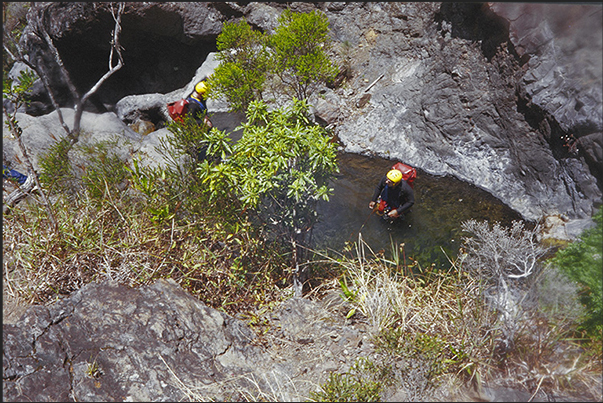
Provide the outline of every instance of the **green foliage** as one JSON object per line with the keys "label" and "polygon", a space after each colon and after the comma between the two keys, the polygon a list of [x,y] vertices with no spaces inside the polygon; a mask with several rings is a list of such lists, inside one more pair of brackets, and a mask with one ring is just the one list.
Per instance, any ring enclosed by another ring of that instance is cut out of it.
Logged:
{"label": "green foliage", "polygon": [[214,97],[225,95],[229,102],[232,111],[245,111],[252,100],[261,99],[269,63],[269,55],[266,48],[266,37],[263,33],[253,30],[246,21],[242,20],[237,23],[225,23],[222,32],[217,39],[218,59],[221,63],[207,81],[209,88],[207,96]]}
{"label": "green foliage", "polygon": [[113,150],[115,150],[116,144],[112,142],[99,142],[92,145],[81,145],[81,151],[83,156],[87,162],[84,166],[84,172],[82,176],[83,185],[91,198],[98,200],[102,199],[106,195],[110,197],[117,196],[125,186],[126,182],[129,177],[129,171],[126,164],[121,159]]}
{"label": "green foliage", "polygon": [[13,112],[9,114],[5,108],[4,110],[4,114],[8,121],[9,128],[13,134],[18,138],[22,135],[22,131],[16,119],[16,114],[19,108],[29,103],[27,96],[28,93],[33,86],[36,77],[34,72],[26,70],[22,70],[16,84],[5,76],[3,80],[3,98],[9,101],[13,106]]}
{"label": "green foliage", "polygon": [[[88,196],[95,200],[101,200],[107,197],[119,197],[126,185],[131,172],[125,162],[115,153],[116,143],[112,141],[97,142],[92,144],[77,143],[73,148],[69,139],[65,137],[50,146],[48,150],[40,155],[40,182],[52,193],[60,193],[75,196],[81,196],[80,191],[85,191]],[[69,151],[73,152],[70,158]]]}
{"label": "green foliage", "polygon": [[385,386],[389,385],[391,380],[391,368],[388,366],[379,366],[367,359],[362,357],[357,359],[348,372],[342,374],[336,373],[331,373],[327,381],[321,386],[321,390],[317,392],[310,392],[310,397],[313,401],[332,402],[372,402],[381,401],[381,393]]}
{"label": "green foliage", "polygon": [[600,208],[593,218],[596,224],[593,228],[584,231],[579,240],[570,244],[565,248],[557,252],[550,262],[561,269],[571,280],[577,282],[581,288],[581,301],[587,311],[581,327],[588,332],[590,337],[601,340],[603,327],[603,270],[603,264],[602,260],[603,250],[603,209]]}
{"label": "green foliage", "polygon": [[328,200],[329,194],[328,182],[334,172],[338,171],[335,145],[326,131],[319,126],[312,124],[308,118],[308,105],[303,101],[295,100],[291,107],[268,111],[267,105],[261,101],[252,101],[247,112],[247,122],[242,125],[243,133],[242,137],[232,148],[232,153],[229,158],[218,163],[205,161],[199,165],[199,174],[209,193],[211,201],[227,201],[238,205],[243,209],[257,209],[263,222],[276,224],[290,234],[295,231],[310,229],[316,220],[315,206],[319,199]]}
{"label": "green foliage", "polygon": [[225,23],[222,32],[217,38],[218,58],[221,63],[215,70],[214,74],[208,78],[209,96],[215,98],[223,96],[228,100],[232,111],[245,111],[252,101],[263,99],[262,95],[268,84],[275,88],[279,87],[299,99],[306,99],[310,91],[320,83],[331,81],[337,73],[337,69],[326,54],[330,44],[328,33],[328,19],[323,13],[315,11],[308,13],[295,13],[285,9],[279,20],[279,25],[272,36],[253,30],[249,24],[243,20],[236,23]]}
{"label": "green foliage", "polygon": [[291,89],[295,97],[302,99],[307,98],[311,89],[319,82],[328,82],[334,79],[338,71],[326,53],[330,45],[328,19],[324,13],[314,10],[309,13],[295,13],[287,9],[279,16],[279,24],[274,35],[270,39],[270,46],[273,52],[274,71],[281,79],[285,85]]}
{"label": "green foliage", "polygon": [[457,347],[436,335],[431,335],[424,333],[409,332],[398,328],[388,328],[382,330],[376,339],[376,345],[378,350],[388,354],[409,359],[419,360],[427,377],[432,383],[439,376],[445,373],[458,372],[464,370],[468,372],[465,375],[471,376],[471,366],[465,365],[470,361],[468,355],[463,347]]}
{"label": "green foliage", "polygon": [[71,162],[67,155],[71,147],[69,138],[63,138],[49,147],[46,152],[41,153],[39,161],[40,167],[40,180],[44,187],[48,189],[50,193],[64,192],[65,193],[73,193],[77,187],[74,181],[74,174]]}

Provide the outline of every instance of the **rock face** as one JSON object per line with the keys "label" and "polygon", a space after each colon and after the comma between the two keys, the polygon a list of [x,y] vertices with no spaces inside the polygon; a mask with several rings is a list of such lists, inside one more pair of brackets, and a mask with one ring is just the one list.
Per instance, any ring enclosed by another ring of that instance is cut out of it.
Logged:
{"label": "rock face", "polygon": [[214,385],[200,393],[204,396],[223,396],[228,388],[221,390],[220,384],[248,372],[254,372],[265,361],[259,349],[249,344],[256,335],[240,322],[209,308],[180,289],[175,283],[160,281],[153,285],[136,290],[112,283],[88,285],[69,298],[49,307],[38,306],[30,311],[16,325],[4,325],[4,385],[3,396],[5,400],[60,401],[122,401],[128,398],[135,401],[178,401],[186,397],[186,390],[178,380],[185,385]]}
{"label": "rock face", "polygon": [[[353,76],[341,88],[325,88],[310,98],[318,121],[332,126],[345,151],[372,154],[400,160],[437,175],[451,175],[485,189],[530,220],[557,214],[573,219],[587,218],[600,203],[603,174],[601,39],[601,4],[572,5],[489,3],[328,3],[290,3],[292,10],[307,12],[317,8],[328,14],[337,60],[350,66]],[[91,112],[114,111],[128,125],[139,119],[148,120],[159,129],[166,118],[158,109],[168,95],[184,94],[199,76],[199,67],[215,49],[215,41],[223,22],[245,17],[254,27],[267,31],[273,30],[284,4],[270,3],[129,3],[122,22],[125,66],[102,87],[87,106]],[[109,9],[96,3],[40,3],[30,12],[30,22],[21,43],[32,59],[47,61],[48,77],[57,89],[66,88],[37,35],[43,26],[54,39],[68,70],[79,89],[88,89],[104,72],[108,51],[106,43],[113,23]],[[38,112],[44,110],[44,96],[37,94],[33,104]],[[61,105],[70,106],[69,92],[61,91]],[[571,134],[577,139],[570,148],[565,139]]]}
{"label": "rock face", "polygon": [[172,280],[160,280],[152,285],[133,289],[109,280],[102,283],[92,283],[54,304],[30,308],[16,323],[3,325],[3,401],[206,401],[215,400],[236,401],[240,400],[301,401],[334,371],[345,371],[351,366],[353,357],[365,356],[375,352],[367,340],[366,326],[356,325],[313,301],[294,298],[287,301],[272,314],[269,334],[262,340],[242,321],[208,307],[184,291]]}

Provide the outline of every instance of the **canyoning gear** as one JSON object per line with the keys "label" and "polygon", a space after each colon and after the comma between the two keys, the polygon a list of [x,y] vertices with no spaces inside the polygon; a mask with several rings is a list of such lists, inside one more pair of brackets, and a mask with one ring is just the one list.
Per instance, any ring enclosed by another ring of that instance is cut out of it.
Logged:
{"label": "canyoning gear", "polygon": [[381,216],[384,220],[388,220],[390,219],[389,214],[392,210],[392,207],[388,206],[387,202],[379,197],[377,205],[377,208],[375,212],[378,216]]}
{"label": "canyoning gear", "polygon": [[[385,175],[381,179],[375,190],[368,208],[374,207],[375,203],[379,203],[377,210],[377,215],[383,215],[386,219],[398,218],[389,216],[388,213],[395,209],[399,217],[409,211],[414,204],[414,192],[411,184],[416,177],[416,169],[403,164],[398,163]],[[394,179],[397,179],[397,183],[394,183]],[[407,181],[404,177],[406,172]]]}
{"label": "canyoning gear", "polygon": [[195,87],[195,91],[201,95],[203,96],[205,95],[207,91],[207,87],[204,81],[200,81]]}
{"label": "canyoning gear", "polygon": [[169,115],[174,121],[183,122],[183,119],[187,112],[188,108],[188,100],[182,98],[181,100],[173,102],[167,104],[167,107]]}
{"label": "canyoning gear", "polygon": [[396,169],[402,173],[402,179],[406,181],[411,187],[412,188],[414,188],[414,180],[416,179],[417,175],[416,169],[408,165],[399,162],[392,166],[392,169]]}
{"label": "canyoning gear", "polygon": [[[201,125],[203,124],[212,129],[213,125],[207,116],[207,107],[203,98],[203,94],[205,93],[205,84],[202,82],[195,87],[195,91],[186,98],[173,102],[167,104],[169,116],[175,121],[183,123],[185,116],[190,115],[195,120],[197,124]],[[201,89],[203,87],[203,93],[196,90]],[[201,98],[197,97],[198,92],[201,96]]]}
{"label": "canyoning gear", "polygon": [[387,178],[395,184],[397,184],[402,178],[402,172],[396,169],[392,169],[386,174]]}

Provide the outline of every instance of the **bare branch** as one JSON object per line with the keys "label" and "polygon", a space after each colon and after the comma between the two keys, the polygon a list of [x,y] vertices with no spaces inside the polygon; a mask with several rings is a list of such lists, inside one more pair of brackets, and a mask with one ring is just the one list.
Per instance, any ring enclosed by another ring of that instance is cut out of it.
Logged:
{"label": "bare branch", "polygon": [[[73,132],[75,136],[73,142],[77,141],[77,137],[80,129],[80,123],[83,110],[83,106],[88,99],[95,93],[106,80],[123,66],[123,58],[121,52],[122,48],[119,42],[119,35],[121,31],[121,17],[125,8],[125,3],[119,3],[117,13],[114,9],[111,3],[111,10],[115,23],[115,27],[112,33],[111,48],[109,59],[109,71],[102,76],[97,82],[82,98],[78,103],[74,119],[74,127]],[[117,64],[113,67],[113,60],[115,52],[119,58]]]}
{"label": "bare branch", "polygon": [[[37,186],[42,197],[55,233],[58,233],[58,224],[52,210],[52,205],[46,195],[39,181],[38,175],[35,171],[27,150],[24,145],[21,138],[21,130],[16,123],[14,116],[10,116],[6,108],[4,108],[3,110],[10,130],[17,141],[28,169],[28,179],[22,189],[12,193],[7,199],[7,204],[10,208],[20,201],[27,194],[32,191],[34,182]],[[15,113],[18,105],[15,105]]]}

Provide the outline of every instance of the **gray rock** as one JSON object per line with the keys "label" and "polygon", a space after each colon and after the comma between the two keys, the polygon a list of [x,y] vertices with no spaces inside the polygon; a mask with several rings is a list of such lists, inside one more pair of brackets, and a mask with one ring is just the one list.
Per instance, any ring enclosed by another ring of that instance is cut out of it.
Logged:
{"label": "gray rock", "polygon": [[[488,191],[530,220],[561,213],[572,219],[588,218],[601,198],[603,156],[601,83],[602,33],[599,4],[553,5],[498,3],[351,3],[291,3],[292,11],[322,10],[327,14],[334,41],[348,44],[352,76],[342,91],[328,90],[312,96],[318,122],[331,126],[346,152],[373,154],[406,162],[434,175],[452,175]],[[222,3],[129,3],[124,20],[124,44],[127,54],[126,64],[116,79],[102,87],[89,105],[89,109],[115,108],[119,117],[129,124],[137,119],[149,120],[159,129],[158,120],[165,119],[165,103],[188,95],[195,83],[215,69],[215,41],[223,22],[245,17],[255,26],[269,33],[285,5],[253,2],[248,4]],[[65,65],[78,82],[89,83],[96,81],[95,66],[106,66],[106,56],[95,50],[110,32],[98,22],[110,17],[107,8],[75,3],[41,3],[32,8],[30,22],[21,41],[28,54],[52,62],[34,34],[39,30],[37,14],[48,13],[48,31],[64,51]],[[562,135],[574,134],[578,140],[578,151],[574,156],[563,146]],[[48,65],[48,78],[59,91],[62,87],[59,74]],[[210,112],[226,114],[226,103],[208,104]],[[70,103],[68,94],[59,99],[62,105]],[[383,78],[368,90],[367,86],[383,74]]]}
{"label": "gray rock", "polygon": [[124,401],[236,400],[302,401],[308,398],[309,392],[328,379],[330,372],[346,372],[357,355],[370,355],[375,350],[359,348],[367,327],[361,321],[353,323],[333,310],[334,300],[326,304],[299,298],[288,299],[265,317],[270,329],[260,340],[246,323],[206,306],[196,298],[186,293],[172,280],[159,280],[155,284],[134,289],[110,280],[99,283],[92,283],[52,305],[30,307],[17,322],[3,324],[4,355],[3,366],[3,400]]}
{"label": "gray rock", "polygon": [[204,400],[209,397],[228,399],[236,395],[237,388],[244,389],[245,383],[241,376],[252,373],[259,374],[267,358],[260,348],[251,345],[256,335],[243,323],[207,307],[203,303],[187,294],[172,281],[161,280],[151,286],[133,289],[111,282],[89,284],[71,296],[51,306],[31,309],[14,325],[4,325],[4,379],[3,396],[5,400],[116,401],[176,401],[191,397],[184,385],[199,387],[196,393]]}
{"label": "gray rock", "polygon": [[[82,116],[79,141],[83,143],[92,143],[102,141],[118,141],[117,150],[121,150],[121,154],[125,158],[133,151],[137,150],[143,137],[129,128],[113,113],[96,114],[85,111]],[[47,115],[36,117],[18,112],[16,117],[19,125],[23,130],[21,137],[23,143],[32,161],[35,170],[39,170],[39,160],[42,154],[48,151],[50,147],[58,141],[66,137],[66,132],[60,123],[57,112],[55,111]],[[21,172],[27,172],[26,166],[23,164],[24,158],[16,140],[8,130],[3,130],[3,145],[4,157]],[[72,126],[74,115],[73,109],[61,108],[62,115],[67,126]],[[3,124],[6,124],[3,116]]]}

